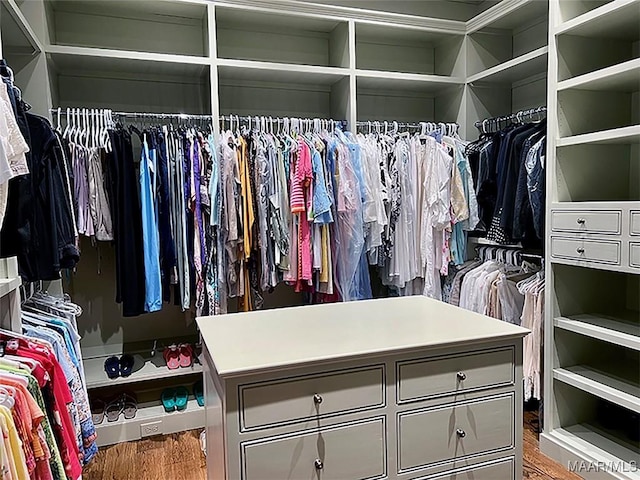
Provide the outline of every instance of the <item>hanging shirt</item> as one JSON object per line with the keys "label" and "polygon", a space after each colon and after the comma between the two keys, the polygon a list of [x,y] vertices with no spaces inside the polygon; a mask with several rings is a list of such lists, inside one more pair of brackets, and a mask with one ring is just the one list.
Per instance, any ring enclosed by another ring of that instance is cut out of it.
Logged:
{"label": "hanging shirt", "polygon": [[145,312],[152,312],[160,310],[162,306],[162,293],[159,254],[159,244],[158,231],[156,227],[155,192],[153,188],[152,175],[155,175],[154,166],[146,136],[145,134],[143,141],[140,165],[140,190],[144,255],[145,283]]}

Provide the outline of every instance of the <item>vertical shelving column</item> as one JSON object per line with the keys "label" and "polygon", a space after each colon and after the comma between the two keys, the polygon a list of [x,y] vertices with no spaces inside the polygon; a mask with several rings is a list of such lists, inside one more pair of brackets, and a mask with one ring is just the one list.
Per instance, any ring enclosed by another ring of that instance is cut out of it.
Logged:
{"label": "vertical shelving column", "polygon": [[550,5],[547,185],[547,293],[545,330],[545,416],[540,445],[543,453],[563,463],[580,461],[605,467],[578,472],[585,478],[639,479],[640,473],[634,468],[640,461],[640,258],[640,1],[632,0],[567,2],[552,0]]}

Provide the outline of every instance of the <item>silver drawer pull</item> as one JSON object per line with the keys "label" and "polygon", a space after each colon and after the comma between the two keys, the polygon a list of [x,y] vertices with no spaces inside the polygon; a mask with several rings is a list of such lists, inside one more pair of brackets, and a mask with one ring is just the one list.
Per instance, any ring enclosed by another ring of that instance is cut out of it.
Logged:
{"label": "silver drawer pull", "polygon": [[584,254],[584,248],[580,247],[579,246],[576,250],[577,253],[581,255]]}
{"label": "silver drawer pull", "polygon": [[316,459],[314,462],[314,467],[318,470],[322,470],[324,466],[322,461],[320,459]]}
{"label": "silver drawer pull", "polygon": [[318,405],[322,403],[323,401],[322,395],[316,394],[313,396],[313,400],[316,405]]}
{"label": "silver drawer pull", "polygon": [[466,375],[465,373],[460,371],[461,372],[457,372],[457,378],[459,381],[463,381],[466,380]]}
{"label": "silver drawer pull", "polygon": [[457,436],[460,438],[464,438],[466,436],[466,432],[462,429],[458,428],[456,431]]}
{"label": "silver drawer pull", "polygon": [[578,218],[577,221],[578,224],[580,225],[584,225],[586,223],[586,219],[582,218]]}

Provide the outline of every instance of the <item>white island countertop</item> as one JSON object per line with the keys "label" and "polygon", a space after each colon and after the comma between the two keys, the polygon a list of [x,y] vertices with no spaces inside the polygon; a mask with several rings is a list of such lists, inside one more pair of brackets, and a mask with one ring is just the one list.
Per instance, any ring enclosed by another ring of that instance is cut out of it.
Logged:
{"label": "white island countertop", "polygon": [[197,322],[204,342],[218,373],[222,377],[261,372],[270,369],[285,368],[359,357],[414,350],[427,347],[453,346],[490,340],[522,337],[529,333],[527,329],[422,296],[413,296],[295,307],[204,317],[198,317]]}

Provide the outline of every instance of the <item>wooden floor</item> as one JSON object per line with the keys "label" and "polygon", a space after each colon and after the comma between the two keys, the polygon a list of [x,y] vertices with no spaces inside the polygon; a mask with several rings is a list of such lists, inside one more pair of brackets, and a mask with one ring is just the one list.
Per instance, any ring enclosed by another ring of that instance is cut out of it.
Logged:
{"label": "wooden floor", "polygon": [[[96,459],[88,466],[83,475],[83,480],[206,480],[205,458],[200,449],[199,438],[199,431],[190,431],[184,433],[176,434],[106,447],[100,450]],[[524,447],[524,466],[523,479],[540,480],[580,480],[581,477],[571,473],[558,464],[541,454],[538,447],[537,416],[530,412],[525,412]]]}

